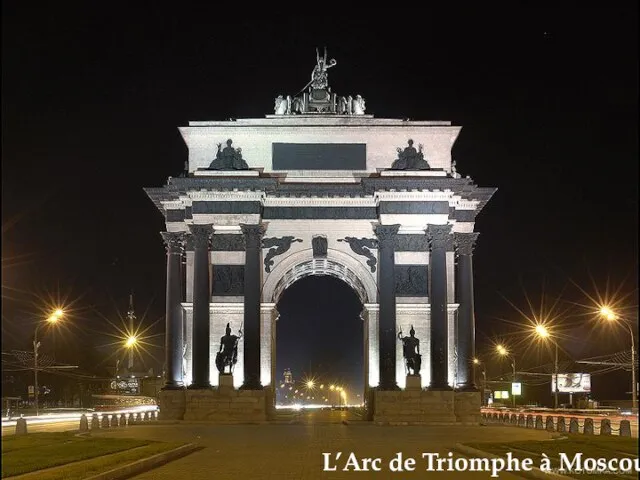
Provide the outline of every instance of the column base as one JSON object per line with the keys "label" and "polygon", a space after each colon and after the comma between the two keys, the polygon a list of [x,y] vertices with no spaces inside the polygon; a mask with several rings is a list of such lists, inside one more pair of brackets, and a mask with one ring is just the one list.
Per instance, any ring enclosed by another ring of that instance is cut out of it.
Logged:
{"label": "column base", "polygon": [[260,384],[262,383],[256,382],[248,382],[243,384],[243,385],[239,387],[239,390],[264,390],[264,386]]}
{"label": "column base", "polygon": [[187,390],[202,390],[211,389],[212,387],[209,383],[203,384],[199,384],[193,383],[187,387]]}
{"label": "column base", "polygon": [[163,384],[165,385],[161,388],[161,391],[170,390],[184,390],[185,388],[184,384],[176,382],[172,383],[167,383]]}
{"label": "column base", "polygon": [[451,386],[447,385],[432,385],[428,387],[429,392],[430,391],[453,391],[453,389]]}
{"label": "column base", "polygon": [[464,392],[478,392],[479,390],[476,385],[472,384],[460,384],[457,389],[457,391]]}
{"label": "column base", "polygon": [[380,383],[377,388],[378,391],[399,391],[401,390],[397,383],[393,382],[394,383],[388,383],[386,384]]}

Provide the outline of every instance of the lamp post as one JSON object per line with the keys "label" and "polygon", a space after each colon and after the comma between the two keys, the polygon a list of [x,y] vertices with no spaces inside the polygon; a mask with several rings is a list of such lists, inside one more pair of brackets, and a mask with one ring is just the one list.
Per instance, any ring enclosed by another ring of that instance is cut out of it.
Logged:
{"label": "lamp post", "polygon": [[482,372],[481,393],[481,405],[484,406],[485,401],[486,379],[486,371],[485,364],[477,358],[473,358],[473,372],[474,384],[476,384],[476,368],[479,364],[482,368]]}
{"label": "lamp post", "polygon": [[[509,351],[502,345],[497,345],[496,350],[499,355],[510,358],[511,360],[512,372],[513,378],[512,382],[515,382],[516,378],[516,364],[515,357],[509,353]],[[515,397],[512,390],[512,402],[514,409],[516,405]]]}
{"label": "lamp post", "polygon": [[634,333],[631,326],[631,322],[629,320],[618,315],[610,308],[606,306],[600,308],[600,315],[608,321],[613,322],[619,321],[623,322],[629,331],[631,342],[631,362],[632,384],[632,409],[634,413],[637,412],[637,394],[635,358],[635,340]]}
{"label": "lamp post", "polygon": [[[39,416],[39,397],[38,374],[38,351],[41,343],[38,340],[38,332],[43,323],[38,323],[35,327],[33,344],[34,352],[34,404],[36,416]],[[54,324],[62,317],[64,313],[62,309],[57,309],[47,318],[46,323],[50,324]]]}
{"label": "lamp post", "polygon": [[558,347],[558,343],[552,339],[551,333],[547,327],[543,324],[537,324],[535,327],[535,333],[539,338],[544,340],[549,339],[554,343],[555,347],[553,383],[554,401],[554,409],[558,409]]}

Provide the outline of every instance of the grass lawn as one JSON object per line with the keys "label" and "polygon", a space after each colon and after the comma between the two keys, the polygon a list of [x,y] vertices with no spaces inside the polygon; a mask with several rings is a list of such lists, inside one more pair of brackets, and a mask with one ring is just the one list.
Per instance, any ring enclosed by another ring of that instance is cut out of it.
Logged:
{"label": "grass lawn", "polygon": [[[181,444],[131,439],[117,439],[104,437],[76,436],[71,431],[62,433],[35,433],[24,436],[7,436],[2,439],[2,478],[13,476],[62,465],[67,465],[59,471],[39,474],[38,478],[50,480],[57,478],[81,478],[117,467],[127,463],[175,448]],[[81,462],[77,464],[68,465],[71,462]]]}
{"label": "grass lawn", "polygon": [[[638,439],[634,438],[614,436],[601,436],[567,435],[566,438],[550,441],[492,442],[464,443],[468,446],[500,456],[505,456],[507,452],[511,452],[513,456],[521,459],[532,458],[535,466],[539,467],[543,452],[551,461],[553,468],[558,468],[560,464],[559,453],[564,453],[571,461],[576,453],[582,453],[582,458],[604,458],[608,459],[617,458],[637,458],[638,452]],[[597,479],[616,479],[625,478],[625,476],[610,474],[598,474]],[[586,473],[559,472],[564,475],[584,479]],[[628,478],[638,478],[635,474]]]}

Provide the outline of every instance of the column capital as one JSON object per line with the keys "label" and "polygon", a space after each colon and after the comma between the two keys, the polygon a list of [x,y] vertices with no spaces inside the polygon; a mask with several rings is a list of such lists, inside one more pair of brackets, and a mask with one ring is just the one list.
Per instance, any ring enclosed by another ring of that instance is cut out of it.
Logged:
{"label": "column capital", "polygon": [[190,231],[191,235],[191,241],[193,241],[194,247],[208,247],[211,236],[213,233],[213,228],[212,224],[189,224],[188,227]]}
{"label": "column capital", "polygon": [[475,244],[479,236],[479,233],[475,232],[473,233],[454,233],[454,238],[457,251],[458,255],[472,255]]}
{"label": "column capital", "polygon": [[374,232],[380,242],[380,246],[388,247],[389,246],[393,247],[393,242],[399,230],[400,224],[384,225],[379,224],[374,226]]}
{"label": "column capital", "polygon": [[428,238],[431,250],[440,249],[453,250],[453,236],[451,233],[452,225],[439,225],[429,224],[427,227],[426,234]]}
{"label": "column capital", "polygon": [[246,248],[261,248],[261,240],[266,230],[265,226],[262,224],[240,224],[240,227],[245,237]]}
{"label": "column capital", "polygon": [[194,242],[195,244],[193,235],[189,234],[187,234],[184,241],[184,247],[185,251],[188,251],[193,252],[195,247]]}
{"label": "column capital", "polygon": [[164,242],[167,254],[181,254],[183,249],[185,240],[186,234],[185,232],[160,232]]}

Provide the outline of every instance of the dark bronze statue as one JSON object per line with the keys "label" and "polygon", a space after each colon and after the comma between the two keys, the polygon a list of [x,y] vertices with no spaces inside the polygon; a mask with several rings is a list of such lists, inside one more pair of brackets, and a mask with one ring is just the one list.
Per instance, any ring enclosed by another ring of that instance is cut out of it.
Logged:
{"label": "dark bronze statue", "polygon": [[[220,374],[232,374],[235,365],[237,361],[238,351],[238,343],[242,336],[242,330],[240,330],[238,336],[232,335],[229,322],[226,327],[226,333],[220,340],[220,349],[217,353],[215,362]],[[227,373],[226,370],[228,366],[229,371]]]}
{"label": "dark bronze statue", "polygon": [[408,139],[408,145],[404,150],[399,147],[397,148],[398,158],[393,163],[391,169],[394,170],[429,170],[430,168],[428,162],[424,159],[424,155],[422,151],[422,145],[419,145],[419,149],[417,151],[413,145],[413,139]]}
{"label": "dark bronze statue", "polygon": [[418,375],[421,368],[421,355],[419,351],[419,340],[415,336],[415,331],[412,325],[410,331],[410,336],[402,336],[402,329],[398,334],[398,338],[403,344],[403,354],[405,361],[406,370],[409,375]]}
{"label": "dark bronze statue", "polygon": [[208,168],[216,170],[248,170],[248,165],[242,157],[242,150],[239,148],[235,149],[231,146],[233,141],[229,138],[226,143],[227,146],[223,149],[221,144],[218,143],[216,157]]}

